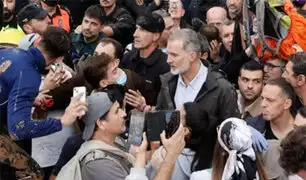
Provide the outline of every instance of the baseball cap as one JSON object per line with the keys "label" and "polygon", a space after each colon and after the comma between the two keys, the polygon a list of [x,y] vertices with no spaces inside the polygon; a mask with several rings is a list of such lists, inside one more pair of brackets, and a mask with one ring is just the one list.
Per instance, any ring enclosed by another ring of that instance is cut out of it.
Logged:
{"label": "baseball cap", "polygon": [[96,92],[98,93],[93,93],[93,94],[87,97],[88,107],[88,112],[84,115],[83,120],[85,126],[83,134],[83,139],[85,140],[89,140],[92,136],[94,132],[96,122],[99,118],[103,116],[109,111],[113,104],[108,95],[106,92]]}
{"label": "baseball cap", "polygon": [[164,28],[165,28],[165,24],[163,19],[162,16],[159,15],[155,13],[147,13],[137,18],[136,22],[136,26],[137,25],[146,30],[150,32],[156,33],[160,33],[163,32]]}
{"label": "baseball cap", "polygon": [[56,6],[58,4],[58,0],[42,0],[43,2],[49,6]]}
{"label": "baseball cap", "polygon": [[17,16],[17,20],[19,24],[23,24],[26,23],[32,19],[42,19],[44,18],[49,14],[38,5],[36,4],[29,4],[20,10],[20,11]]}

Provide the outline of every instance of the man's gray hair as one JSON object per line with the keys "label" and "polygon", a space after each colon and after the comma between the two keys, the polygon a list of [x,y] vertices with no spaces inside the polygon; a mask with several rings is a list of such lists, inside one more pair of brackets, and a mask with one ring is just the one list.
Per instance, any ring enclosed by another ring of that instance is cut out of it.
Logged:
{"label": "man's gray hair", "polygon": [[182,29],[175,31],[171,37],[170,37],[168,41],[180,40],[183,41],[183,49],[188,52],[194,51],[198,53],[201,53],[201,44],[199,36],[194,30],[188,29]]}

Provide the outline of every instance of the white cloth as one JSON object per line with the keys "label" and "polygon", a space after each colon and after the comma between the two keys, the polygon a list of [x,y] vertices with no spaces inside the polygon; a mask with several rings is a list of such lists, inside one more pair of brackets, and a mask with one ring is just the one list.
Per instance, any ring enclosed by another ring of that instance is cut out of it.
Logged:
{"label": "white cloth", "polygon": [[[252,147],[252,134],[245,121],[237,118],[229,118],[222,122],[218,131],[218,141],[223,149],[229,154],[228,158],[225,165],[222,177],[222,180],[230,180],[235,171],[238,175],[242,170],[245,174],[245,169],[241,160],[243,155],[248,157],[255,161],[256,159],[255,153]],[[232,123],[231,127],[227,127],[224,125],[228,123]]]}
{"label": "white cloth", "polygon": [[211,169],[204,169],[206,170],[197,171],[192,173],[190,179],[191,180],[211,180]]}
{"label": "white cloth", "polygon": [[206,80],[207,78],[208,70],[200,61],[200,68],[198,73],[194,78],[194,79],[190,81],[187,85],[184,83],[182,78],[180,74],[179,76],[176,91],[174,99],[176,107],[176,109],[180,109],[183,104],[187,102],[194,102],[195,99]]}
{"label": "white cloth", "polygon": [[131,168],[130,174],[124,179],[127,180],[148,180],[147,176],[146,178],[146,173],[145,168]]}
{"label": "white cloth", "polygon": [[18,48],[20,48],[24,50],[28,50],[31,46],[32,47],[35,41],[40,38],[40,35],[38,34],[32,33],[27,35],[26,35],[20,40]]}
{"label": "white cloth", "polygon": [[290,175],[288,178],[288,180],[303,180],[303,178],[299,177],[301,176],[295,175]]}

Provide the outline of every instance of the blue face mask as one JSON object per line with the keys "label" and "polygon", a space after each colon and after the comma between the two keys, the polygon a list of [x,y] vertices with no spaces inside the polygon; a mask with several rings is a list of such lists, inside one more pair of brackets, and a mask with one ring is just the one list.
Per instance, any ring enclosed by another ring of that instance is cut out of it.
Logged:
{"label": "blue face mask", "polygon": [[116,82],[119,86],[120,85],[124,86],[126,84],[127,80],[127,76],[125,72],[123,70],[120,76],[117,80]]}

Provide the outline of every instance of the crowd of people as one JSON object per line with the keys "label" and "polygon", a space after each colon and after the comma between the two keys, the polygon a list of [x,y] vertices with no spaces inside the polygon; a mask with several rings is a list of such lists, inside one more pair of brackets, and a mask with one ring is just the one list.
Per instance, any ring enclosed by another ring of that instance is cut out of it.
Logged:
{"label": "crowd of people", "polygon": [[[251,4],[260,1],[227,0],[65,0],[0,0],[0,180],[28,179],[35,180],[121,180],[190,180],[293,180],[306,179],[306,92],[306,40],[301,35],[306,29],[306,1],[300,0],[272,2],[265,1],[265,21],[258,17],[260,11]],[[155,112],[179,112],[179,122],[171,135],[167,132],[168,125],[158,125],[158,138],[152,139],[153,123],[146,122],[138,145],[129,141],[135,124],[131,122],[135,112],[145,116]],[[291,39],[281,39],[286,43],[280,44],[276,41],[267,41],[269,45],[263,44],[262,29],[276,29],[275,22],[288,22],[287,33]],[[281,17],[275,21],[268,15],[281,11]],[[280,53],[269,50],[271,45]],[[86,90],[77,94],[80,89]]]}

